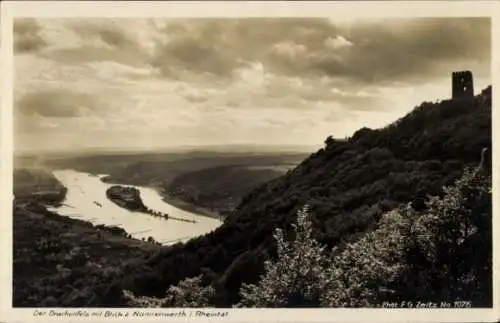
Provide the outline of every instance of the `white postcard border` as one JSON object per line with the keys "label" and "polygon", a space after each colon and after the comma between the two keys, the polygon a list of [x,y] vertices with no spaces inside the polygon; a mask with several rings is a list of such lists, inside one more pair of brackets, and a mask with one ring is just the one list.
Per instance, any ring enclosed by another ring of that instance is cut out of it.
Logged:
{"label": "white postcard border", "polygon": [[[312,1],[276,1],[272,2],[252,1],[225,1],[221,2],[181,1],[163,2],[143,1],[117,2],[95,1],[76,2],[62,1],[3,1],[1,11],[1,65],[2,69],[1,86],[1,142],[0,179],[1,187],[0,204],[1,208],[0,233],[1,252],[0,285],[2,293],[0,299],[0,322],[45,322],[54,321],[75,322],[79,321],[102,322],[113,320],[160,321],[164,322],[220,320],[239,322],[330,322],[334,321],[349,322],[367,321],[396,322],[493,322],[500,318],[499,308],[500,291],[498,247],[494,247],[493,265],[494,295],[494,309],[486,309],[346,309],[185,309],[187,317],[120,317],[118,313],[149,312],[176,313],[183,309],[148,310],[136,309],[67,309],[72,312],[85,311],[91,316],[54,317],[49,314],[52,309],[12,309],[12,302],[12,183],[13,124],[12,120],[13,92],[13,44],[12,23],[14,17],[190,17],[327,17],[334,19],[356,16],[361,19],[375,19],[383,17],[492,17],[492,83],[493,87],[492,138],[500,138],[500,123],[498,110],[500,90],[500,0],[490,1],[344,1],[334,2]],[[499,183],[500,172],[493,172],[494,199],[493,208],[494,246],[500,246],[498,231],[500,222],[498,218],[500,193],[496,188]],[[493,140],[493,168],[499,170],[499,140]],[[227,312],[228,316],[208,318],[196,315],[197,311],[208,313]],[[113,313],[117,315],[106,317],[91,314],[100,311]],[[35,310],[46,311],[45,315],[35,316]],[[60,312],[64,309],[53,309]]]}

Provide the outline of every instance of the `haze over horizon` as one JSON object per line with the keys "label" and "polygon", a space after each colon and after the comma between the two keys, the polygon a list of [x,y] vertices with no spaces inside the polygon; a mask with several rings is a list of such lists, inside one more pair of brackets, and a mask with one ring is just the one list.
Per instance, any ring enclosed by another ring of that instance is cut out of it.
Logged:
{"label": "haze over horizon", "polygon": [[448,99],[451,95],[451,72],[465,70],[473,71],[475,94],[491,84],[490,65],[490,18],[439,18],[385,19],[364,21],[302,18],[248,19],[134,19],[129,18],[33,19],[16,19],[14,26],[15,56],[14,119],[15,123],[14,146],[16,151],[139,150],[230,145],[320,146],[327,136],[345,137],[362,127],[382,127],[404,115],[422,102]]}

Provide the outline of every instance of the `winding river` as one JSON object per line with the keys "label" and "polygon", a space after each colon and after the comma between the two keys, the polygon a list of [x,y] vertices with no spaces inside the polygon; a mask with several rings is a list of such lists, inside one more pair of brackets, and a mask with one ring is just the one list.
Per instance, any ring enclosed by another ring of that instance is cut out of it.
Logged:
{"label": "winding river", "polygon": [[133,186],[140,190],[141,197],[145,205],[154,210],[169,214],[174,217],[195,220],[195,223],[171,220],[167,220],[142,213],[129,211],[120,207],[106,198],[105,192],[112,184],[102,182],[99,178],[106,175],[97,176],[72,170],[56,170],[53,175],[68,189],[67,194],[62,206],[50,209],[61,215],[98,224],[121,227],[135,238],[139,239],[151,236],[157,241],[165,245],[172,244],[205,234],[213,230],[223,223],[219,220],[182,210],[164,202],[156,190],[147,187]]}

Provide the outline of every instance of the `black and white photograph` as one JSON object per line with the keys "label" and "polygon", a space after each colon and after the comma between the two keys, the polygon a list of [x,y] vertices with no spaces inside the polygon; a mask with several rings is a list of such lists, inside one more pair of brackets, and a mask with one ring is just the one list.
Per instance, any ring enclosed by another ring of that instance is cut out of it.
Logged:
{"label": "black and white photograph", "polygon": [[323,16],[230,16],[202,17],[150,16],[14,17],[12,23],[12,192],[8,192],[12,216],[11,307],[15,309],[108,308],[211,308],[204,316],[222,317],[230,315],[222,309],[266,308],[471,309],[493,309],[493,266],[492,16],[358,16],[353,9],[351,16],[325,11]]}

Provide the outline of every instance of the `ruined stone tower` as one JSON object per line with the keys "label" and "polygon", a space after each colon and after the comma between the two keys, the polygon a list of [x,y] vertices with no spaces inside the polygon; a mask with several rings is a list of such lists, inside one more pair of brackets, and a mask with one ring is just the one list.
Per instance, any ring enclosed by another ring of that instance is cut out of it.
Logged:
{"label": "ruined stone tower", "polygon": [[473,77],[471,71],[462,71],[458,72],[452,72],[452,99],[457,99],[470,97],[474,97],[473,81]]}

